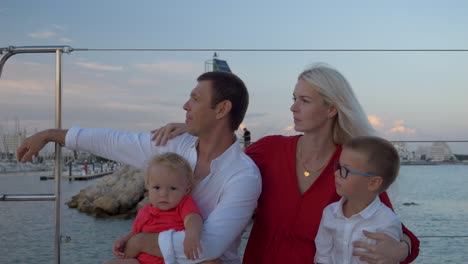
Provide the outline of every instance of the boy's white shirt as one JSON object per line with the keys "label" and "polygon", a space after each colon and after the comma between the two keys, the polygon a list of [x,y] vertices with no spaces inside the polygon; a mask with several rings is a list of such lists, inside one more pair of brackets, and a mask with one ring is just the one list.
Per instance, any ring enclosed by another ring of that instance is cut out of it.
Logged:
{"label": "boy's white shirt", "polygon": [[379,197],[377,196],[372,203],[359,213],[348,218],[343,215],[343,204],[346,199],[343,197],[337,202],[330,204],[324,209],[321,221],[317,235],[315,239],[316,248],[315,263],[336,263],[345,264],[368,263],[360,261],[358,257],[352,255],[353,251],[353,247],[352,243],[359,240],[372,244],[377,242],[364,236],[363,230],[374,232],[382,232],[387,234],[399,241],[402,236],[402,228],[401,223],[398,217],[391,209],[381,202]]}
{"label": "boy's white shirt", "polygon": [[[203,251],[196,262],[188,260],[185,256],[183,249],[184,231],[176,232],[172,230],[159,233],[159,245],[166,263],[197,263],[204,260],[219,258],[225,263],[241,263],[238,252],[242,233],[250,220],[261,192],[261,179],[259,170],[252,160],[240,149],[239,141],[237,140],[220,156],[212,161],[210,167],[210,174],[203,179],[192,191],[193,197],[203,215],[204,222],[201,240]],[[144,169],[152,156],[167,152],[175,152],[186,158],[194,169],[197,159],[196,145],[198,138],[188,134],[183,134],[171,140],[164,146],[155,146],[150,133],[134,133],[118,131],[109,129],[72,127],[67,133],[65,143],[66,147],[71,149],[90,152],[96,155]]]}

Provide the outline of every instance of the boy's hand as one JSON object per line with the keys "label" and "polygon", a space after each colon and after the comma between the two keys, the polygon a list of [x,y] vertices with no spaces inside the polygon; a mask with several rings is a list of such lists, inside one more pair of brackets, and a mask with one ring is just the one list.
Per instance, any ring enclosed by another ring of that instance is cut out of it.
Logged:
{"label": "boy's hand", "polygon": [[200,238],[199,234],[192,234],[186,230],[186,232],[184,242],[184,252],[187,258],[191,260],[195,260],[199,258],[199,253],[202,253],[203,251],[202,247],[200,243]]}

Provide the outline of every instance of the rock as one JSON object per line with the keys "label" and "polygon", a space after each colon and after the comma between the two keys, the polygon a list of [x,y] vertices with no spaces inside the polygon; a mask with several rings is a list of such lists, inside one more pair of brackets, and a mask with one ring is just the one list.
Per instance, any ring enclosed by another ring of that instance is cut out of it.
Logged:
{"label": "rock", "polygon": [[134,215],[137,210],[139,203],[144,197],[145,189],[144,174],[139,170],[129,166],[122,166],[121,168],[110,175],[105,176],[94,185],[89,186],[81,191],[70,199],[66,204],[71,208],[76,208],[81,211],[99,217],[111,217],[115,216],[122,217],[127,217],[130,215]]}
{"label": "rock", "polygon": [[98,210],[107,213],[111,215],[115,215],[119,213],[119,206],[117,200],[110,198],[112,197],[106,196],[105,197],[101,197],[97,198],[94,202],[95,210]]}

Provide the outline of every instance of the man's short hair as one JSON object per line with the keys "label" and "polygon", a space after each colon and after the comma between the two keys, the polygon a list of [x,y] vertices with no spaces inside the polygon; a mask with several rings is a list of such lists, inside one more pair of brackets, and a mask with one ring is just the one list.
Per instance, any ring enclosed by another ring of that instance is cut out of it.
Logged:
{"label": "man's short hair", "polygon": [[232,73],[226,72],[205,72],[197,78],[197,81],[205,81],[207,80],[212,82],[212,101],[211,103],[213,108],[219,103],[225,100],[229,100],[232,104],[232,108],[229,114],[230,118],[230,127],[233,131],[237,130],[244,118],[248,107],[249,99],[249,95],[246,87],[243,81],[239,77]]}
{"label": "man's short hair", "polygon": [[359,136],[351,139],[343,145],[343,149],[350,149],[366,156],[367,173],[375,174],[382,177],[383,181],[380,190],[382,192],[386,190],[395,180],[399,172],[400,164],[400,160],[398,152],[391,142],[379,137],[369,136]]}

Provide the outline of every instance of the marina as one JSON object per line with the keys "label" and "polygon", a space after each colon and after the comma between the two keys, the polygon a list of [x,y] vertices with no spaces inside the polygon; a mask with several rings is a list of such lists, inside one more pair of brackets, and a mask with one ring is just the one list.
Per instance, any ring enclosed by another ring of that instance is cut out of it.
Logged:
{"label": "marina", "polygon": [[[11,194],[11,185],[8,190],[9,194],[3,194],[0,200],[27,203],[31,202],[54,201],[55,220],[43,225],[52,226],[54,231],[54,250],[50,249],[49,253],[41,253],[44,257],[43,261],[47,262],[52,258],[56,263],[67,262],[67,258],[71,258],[73,263],[89,263],[96,259],[102,261],[112,257],[106,249],[109,242],[116,238],[116,234],[120,234],[125,232],[118,232],[120,228],[129,229],[130,221],[113,219],[107,220],[95,219],[91,216],[76,216],[76,211],[68,208],[62,209],[61,204],[75,194],[77,190],[72,191],[60,190],[65,187],[78,188],[84,187],[93,180],[108,175],[112,171],[103,171],[102,162],[100,171],[93,166],[92,172],[88,174],[88,163],[76,153],[68,153],[62,161],[62,148],[56,144],[54,155],[37,156],[36,165],[53,158],[55,162],[52,168],[62,168],[55,171],[55,175],[35,175],[36,179],[50,187],[49,182],[55,184],[54,193],[46,194],[26,194],[23,189],[20,194]],[[458,167],[468,168],[465,161],[466,155],[455,155],[446,141],[429,141],[433,144],[425,146],[420,146],[413,150],[406,144],[417,143],[429,143],[424,141],[394,141],[404,165],[419,165],[421,169],[446,167],[455,166],[453,170],[458,170]],[[413,217],[414,210],[407,211],[408,208],[416,209],[421,205],[421,201],[417,199],[410,199],[411,195],[407,192],[402,194],[398,191],[398,195],[391,196],[395,203],[395,209],[410,229],[414,230],[423,243],[427,243],[431,240],[437,241],[435,248],[444,244],[451,245],[453,239],[467,240],[468,235],[454,235],[444,231],[443,234],[435,234],[428,230],[423,229],[421,236],[418,232],[418,227],[417,223],[404,220]],[[56,53],[56,80],[56,127],[61,128],[61,76],[60,72],[61,66],[61,52],[69,53],[76,50],[68,46],[52,47],[12,47],[2,50],[7,53],[2,58],[2,64],[9,57],[17,53]],[[84,261],[73,258],[73,254],[67,253],[66,248],[75,242],[80,244],[82,239],[89,242],[88,237],[75,234],[82,231],[75,230],[69,234],[62,230],[62,219],[66,220],[66,210],[84,222],[75,224],[75,229],[80,225],[87,226],[90,221],[98,226],[100,237],[105,240],[103,242],[93,235],[94,239],[99,240],[89,244],[94,244],[93,249],[81,246],[79,250]],[[2,155],[10,165],[14,164],[15,155],[8,150],[13,149],[27,136],[26,132],[20,129],[18,124],[16,134],[3,136],[4,145],[9,147]],[[452,259],[441,255],[435,256],[431,255],[423,256],[423,246],[421,246],[421,253],[416,263],[435,263]],[[15,261],[10,263],[26,261],[17,255],[22,252],[16,251],[14,256],[5,257],[1,262],[6,264],[10,259]],[[105,231],[100,221],[115,224],[113,231]],[[79,161],[81,174],[73,173],[72,161]],[[242,253],[249,234],[248,229],[243,237],[242,247],[238,250]],[[9,211],[9,215],[14,216],[15,206],[7,206],[4,211]],[[71,184],[76,181],[86,181],[86,185],[65,185],[65,181]],[[454,257],[455,261],[466,257],[464,252],[460,257],[459,251]],[[464,140],[450,140],[449,143],[464,143],[468,142]],[[101,245],[99,252],[92,252],[96,245]],[[408,178],[419,176],[412,174],[412,169],[408,169],[411,176],[404,176]],[[68,174],[64,169],[65,163],[69,165]],[[460,201],[456,200],[454,207],[459,208]],[[21,211],[28,210],[19,205],[17,209]],[[12,235],[6,229],[1,232],[11,236]],[[104,236],[106,232],[112,233],[112,236]],[[12,223],[5,223],[5,227],[13,225]],[[7,166],[3,166],[3,171],[8,171]],[[462,220],[467,219],[465,215],[461,215]],[[17,246],[31,247],[31,244]],[[428,262],[429,259],[439,261],[435,262]],[[417,215],[425,215],[422,211]],[[15,180],[8,179],[7,181],[14,182]],[[214,60],[211,67],[215,67]],[[432,166],[441,164],[445,166]],[[459,174],[460,178],[466,177]],[[6,143],[7,137],[10,143]],[[435,205],[440,201],[434,201]],[[62,194],[67,196],[61,198]],[[11,169],[9,173],[14,173]],[[92,256],[90,260],[88,254]],[[404,201],[399,200],[402,197]]]}
{"label": "marina", "polygon": [[[97,173],[85,175],[67,175],[61,176],[64,178],[62,179],[75,180],[81,181],[86,180],[90,180],[100,178],[107,175],[111,174],[113,172],[105,172],[103,173]],[[53,176],[40,176],[40,180],[53,180],[56,178]]]}
{"label": "marina", "polygon": [[[468,256],[468,250],[465,245],[468,244],[468,214],[468,193],[456,191],[468,188],[468,166],[458,165],[403,166],[397,181],[388,192],[397,213],[407,227],[414,231],[421,241],[421,254],[414,263],[421,264],[450,263],[464,263]],[[29,260],[34,257],[34,262],[51,263],[54,259],[54,242],[53,203],[47,202],[23,201],[25,202],[1,202],[2,219],[0,223],[0,234],[11,239],[0,247],[0,264],[18,263],[33,263]],[[114,239],[130,230],[133,219],[96,218],[64,206],[62,212],[62,262],[67,263],[100,263],[106,259],[112,258],[111,247]],[[20,173],[13,175],[0,174],[0,193],[53,192],[53,181],[40,181],[37,173]],[[103,179],[87,181],[62,181],[63,203],[82,189]],[[244,233],[240,251],[241,253],[248,238],[248,230]]]}
{"label": "marina", "polygon": [[[415,264],[452,263],[468,263],[468,124],[466,120],[468,91],[468,34],[464,34],[468,25],[468,2],[460,1],[288,1],[187,1],[182,5],[176,1],[117,1],[24,1],[4,0],[0,6],[0,23],[2,27],[0,43],[0,212],[0,264],[27,263],[99,263],[112,258],[112,242],[131,229],[137,202],[145,203],[142,171],[124,164],[112,166],[113,162],[85,152],[71,151],[59,144],[47,144],[29,163],[17,163],[15,152],[19,144],[29,136],[49,128],[108,128],[122,131],[146,133],[171,122],[211,123],[211,118],[194,119],[184,105],[192,99],[198,76],[205,71],[231,71],[243,80],[249,92],[248,110],[236,134],[243,148],[268,135],[292,136],[303,130],[299,125],[313,121],[318,127],[320,119],[307,106],[315,106],[296,93],[298,74],[318,63],[337,70],[349,81],[354,94],[343,95],[345,99],[355,97],[364,110],[361,121],[367,118],[378,135],[392,142],[398,150],[401,166],[399,177],[387,192],[401,221],[420,239],[420,252]],[[243,254],[250,232],[250,224],[243,234],[239,254]],[[279,249],[267,254],[259,248],[258,255],[279,259]],[[118,149],[120,155],[132,159],[130,147]],[[266,244],[271,250],[274,239],[259,239],[258,245]],[[92,146],[106,146],[116,142],[92,141]],[[263,226],[273,226],[278,219],[266,218]],[[283,243],[300,250],[300,245],[291,240]],[[280,193],[271,195],[286,202],[285,193]],[[343,126],[360,120],[341,119]],[[294,110],[295,102],[304,102],[303,108]],[[297,220],[301,215],[282,213]],[[283,230],[296,225],[282,225]],[[303,205],[316,205],[314,200]],[[309,83],[312,88],[321,84]],[[287,208],[294,208],[293,202]]]}

